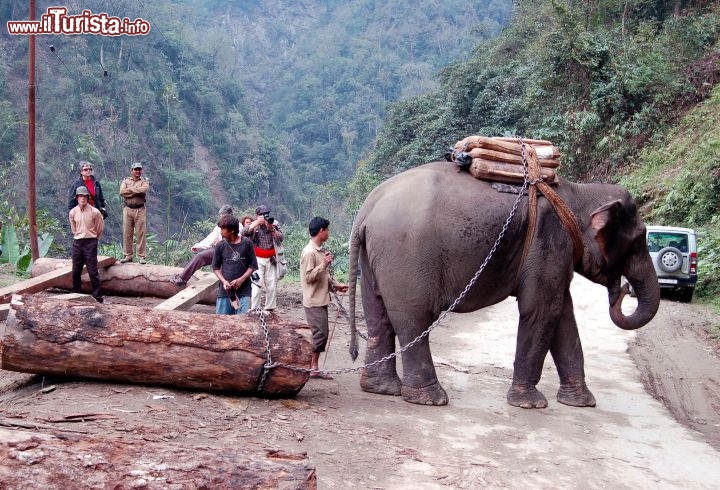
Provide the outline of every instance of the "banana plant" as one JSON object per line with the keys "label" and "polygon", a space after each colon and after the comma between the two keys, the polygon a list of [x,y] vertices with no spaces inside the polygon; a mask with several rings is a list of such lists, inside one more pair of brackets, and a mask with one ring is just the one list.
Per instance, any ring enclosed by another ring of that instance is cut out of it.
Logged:
{"label": "banana plant", "polygon": [[[3,252],[0,256],[0,263],[9,263],[19,272],[27,273],[32,271],[32,255],[30,247],[26,244],[21,248],[14,225],[11,223],[2,227],[1,239]],[[53,236],[48,233],[44,233],[39,239],[39,253],[40,257],[44,257],[48,252],[53,241]]]}

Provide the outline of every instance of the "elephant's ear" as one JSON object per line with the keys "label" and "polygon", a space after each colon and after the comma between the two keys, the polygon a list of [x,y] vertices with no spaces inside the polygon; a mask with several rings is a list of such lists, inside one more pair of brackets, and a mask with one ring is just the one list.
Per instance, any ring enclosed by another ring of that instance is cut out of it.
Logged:
{"label": "elephant's ear", "polygon": [[613,235],[618,226],[620,210],[622,205],[620,200],[615,200],[604,205],[595,210],[591,216],[591,226],[595,233],[595,239],[598,244],[604,259],[608,261],[608,250],[612,240]]}

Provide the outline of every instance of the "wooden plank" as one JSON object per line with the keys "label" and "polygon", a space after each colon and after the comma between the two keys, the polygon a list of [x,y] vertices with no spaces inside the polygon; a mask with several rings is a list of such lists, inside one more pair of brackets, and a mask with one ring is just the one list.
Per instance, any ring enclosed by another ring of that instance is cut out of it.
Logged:
{"label": "wooden plank", "polygon": [[200,301],[210,291],[217,287],[218,280],[214,273],[200,272],[196,272],[194,275],[200,279],[196,282],[190,284],[184,289],[165,301],[155,306],[155,309],[168,311],[170,310],[183,311],[187,310],[192,306]]}
{"label": "wooden plank", "polygon": [[[0,289],[0,303],[8,303],[11,299],[13,294],[29,294],[36,293],[57,285],[58,281],[70,276],[73,268],[69,266],[57,270],[51,271],[24,281],[10,285]],[[98,256],[98,263],[99,268],[110,266],[118,260],[114,257]]]}

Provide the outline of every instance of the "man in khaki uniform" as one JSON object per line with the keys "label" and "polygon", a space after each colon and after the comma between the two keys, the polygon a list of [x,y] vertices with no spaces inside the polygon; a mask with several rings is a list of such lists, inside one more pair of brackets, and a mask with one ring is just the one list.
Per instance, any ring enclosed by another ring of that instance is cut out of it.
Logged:
{"label": "man in khaki uniform", "polygon": [[137,234],[137,252],[140,264],[146,264],[146,195],[149,189],[149,181],[142,174],[142,163],[136,162],[131,165],[131,176],[127,177],[121,182],[119,194],[124,198],[123,219],[123,248],[124,258],[119,261],[124,263],[133,261],[133,244],[134,234]]}

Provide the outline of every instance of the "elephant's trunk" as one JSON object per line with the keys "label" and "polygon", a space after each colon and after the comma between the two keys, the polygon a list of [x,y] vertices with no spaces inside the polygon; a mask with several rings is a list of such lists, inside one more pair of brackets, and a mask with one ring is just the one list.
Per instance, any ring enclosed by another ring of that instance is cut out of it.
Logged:
{"label": "elephant's trunk", "polygon": [[626,277],[636,293],[638,305],[635,311],[629,315],[624,314],[621,307],[623,298],[629,291],[628,283],[621,287],[618,280],[616,285],[609,289],[610,295],[610,316],[614,324],[625,330],[634,330],[646,325],[654,316],[659,308],[660,298],[660,290],[657,279],[649,254],[646,261],[644,257],[639,266],[633,267],[626,271]]}

